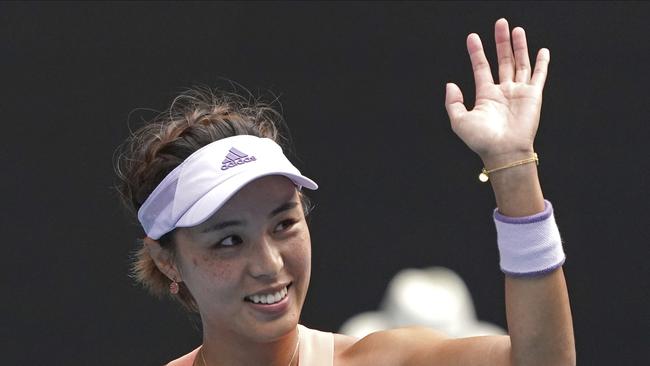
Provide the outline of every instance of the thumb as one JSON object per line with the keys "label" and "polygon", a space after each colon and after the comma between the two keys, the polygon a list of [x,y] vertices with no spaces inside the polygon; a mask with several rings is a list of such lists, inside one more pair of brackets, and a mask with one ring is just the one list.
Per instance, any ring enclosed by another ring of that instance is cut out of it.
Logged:
{"label": "thumb", "polygon": [[463,104],[463,97],[462,93],[460,89],[456,84],[452,83],[446,83],[446,89],[445,106],[451,121],[454,121],[468,111]]}

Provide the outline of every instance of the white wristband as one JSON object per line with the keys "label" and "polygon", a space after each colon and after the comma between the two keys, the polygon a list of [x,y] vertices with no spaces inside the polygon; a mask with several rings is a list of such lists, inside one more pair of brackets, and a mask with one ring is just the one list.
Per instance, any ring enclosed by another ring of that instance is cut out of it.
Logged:
{"label": "white wristband", "polygon": [[500,262],[501,270],[506,274],[512,276],[540,276],[551,272],[562,266],[565,260],[565,255],[563,249],[559,231],[554,218],[552,204],[545,199],[545,211],[534,215],[523,217],[510,217],[500,214],[496,208],[493,214],[497,232],[497,238],[500,255]]}

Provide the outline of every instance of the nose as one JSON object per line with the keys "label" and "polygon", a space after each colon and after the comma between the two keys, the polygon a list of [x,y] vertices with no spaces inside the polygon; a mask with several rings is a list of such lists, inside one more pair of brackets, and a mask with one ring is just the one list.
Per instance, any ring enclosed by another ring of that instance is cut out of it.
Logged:
{"label": "nose", "polygon": [[280,273],[284,266],[284,262],[282,254],[277,245],[273,241],[266,237],[262,237],[258,242],[258,245],[252,246],[252,252],[250,266],[250,272],[253,277],[260,278],[266,278],[275,279]]}

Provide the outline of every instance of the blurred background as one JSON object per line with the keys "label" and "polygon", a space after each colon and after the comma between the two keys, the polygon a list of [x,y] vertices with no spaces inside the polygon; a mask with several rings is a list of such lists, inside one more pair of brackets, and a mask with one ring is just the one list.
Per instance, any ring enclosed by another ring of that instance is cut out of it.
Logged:
{"label": "blurred background", "polygon": [[215,86],[228,77],[255,92],[276,94],[292,132],[298,167],[322,186],[310,196],[317,206],[311,218],[313,269],[310,292],[301,317],[304,325],[335,332],[353,315],[379,310],[391,279],[404,268],[446,267],[459,275],[466,284],[479,319],[506,330],[503,284],[491,215],[495,204],[491,189],[476,180],[482,163],[451,131],[444,107],[444,86],[449,80],[461,85],[468,107],[473,103],[473,80],[464,40],[471,31],[481,35],[490,60],[495,61],[493,25],[502,16],[512,25],[526,27],[530,49],[550,48],[552,58],[536,145],[541,161],[539,169],[545,196],[553,202],[568,259],[564,267],[571,299],[580,365],[639,365],[646,360],[650,333],[648,263],[649,114],[650,6],[647,2],[571,2],[317,3],[308,2],[185,3],[16,3],[0,2],[1,190],[0,232],[3,236],[1,330],[3,365],[159,365],[196,347],[201,341],[196,322],[173,303],[152,298],[129,279],[129,256],[143,232],[118,204],[111,159],[115,149],[148,114],[141,109],[164,110],[181,89],[198,84]]}

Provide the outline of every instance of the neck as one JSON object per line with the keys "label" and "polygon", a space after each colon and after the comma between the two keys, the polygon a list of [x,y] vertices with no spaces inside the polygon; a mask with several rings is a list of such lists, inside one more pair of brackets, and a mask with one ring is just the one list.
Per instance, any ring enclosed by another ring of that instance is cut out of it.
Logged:
{"label": "neck", "polygon": [[[260,341],[244,337],[240,334],[219,332],[220,333],[211,332],[206,328],[204,323],[203,344],[196,360],[195,365],[207,366],[235,365],[258,365],[285,366],[289,365],[293,357],[292,365],[297,365],[298,357],[298,352],[297,348],[299,335],[297,327],[285,335],[270,341]],[[205,365],[203,363],[202,357],[205,359]]]}

